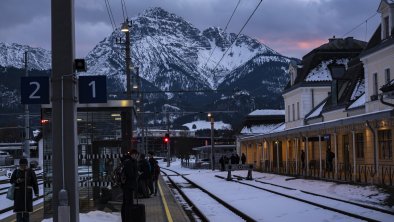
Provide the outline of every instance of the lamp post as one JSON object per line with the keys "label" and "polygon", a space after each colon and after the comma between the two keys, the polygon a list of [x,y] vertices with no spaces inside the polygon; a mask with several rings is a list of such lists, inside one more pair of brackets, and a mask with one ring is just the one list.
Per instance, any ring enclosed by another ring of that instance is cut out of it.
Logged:
{"label": "lamp post", "polygon": [[[129,28],[131,27],[130,23],[131,23],[127,18],[122,24],[121,28],[121,32],[125,33],[126,37],[125,42],[125,54],[126,70],[125,68],[126,74],[126,95],[128,100],[132,100],[131,93],[131,59],[130,38],[130,32]],[[132,110],[125,112],[125,120],[124,120],[126,124],[125,130],[126,132],[122,135],[125,135],[125,138],[123,138],[124,143],[122,149],[122,153],[126,153],[128,149],[130,149],[132,145],[132,136],[133,138],[132,131],[133,133],[132,126]],[[130,124],[130,128],[126,126]]]}
{"label": "lamp post", "polygon": [[214,147],[214,119],[212,114],[210,113],[208,113],[208,118],[210,119],[211,127],[211,165],[213,172],[215,168],[214,157],[214,151],[213,153]]}

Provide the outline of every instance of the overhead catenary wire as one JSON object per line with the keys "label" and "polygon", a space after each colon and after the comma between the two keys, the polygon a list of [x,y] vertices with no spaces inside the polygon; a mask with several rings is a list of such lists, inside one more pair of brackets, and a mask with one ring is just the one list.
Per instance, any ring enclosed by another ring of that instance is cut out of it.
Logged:
{"label": "overhead catenary wire", "polygon": [[[226,32],[227,29],[229,24],[233,17],[241,1],[242,0],[239,0],[227,23],[223,31],[224,32]],[[211,52],[204,66],[203,67],[204,70],[210,60],[213,54],[217,47],[217,44],[215,44],[215,46]]]}
{"label": "overhead catenary wire", "polygon": [[[369,17],[364,21],[361,23],[357,25],[349,31],[342,35],[341,38],[343,38],[347,36],[347,35],[351,33],[355,30],[357,29],[365,23],[367,25],[368,20],[369,20],[375,17],[378,13],[379,12],[375,12],[374,14]],[[365,38],[366,40],[366,37]]]}
{"label": "overhead catenary wire", "polygon": [[128,15],[126,4],[124,0],[120,0],[122,1],[122,8],[124,8],[124,12],[126,16],[126,18],[130,17]]}
{"label": "overhead catenary wire", "polygon": [[121,0],[121,6],[122,10],[123,20],[126,21],[125,8],[124,10],[123,0]]}
{"label": "overhead catenary wire", "polygon": [[109,0],[104,0],[106,7],[106,8],[110,22],[113,29],[114,32],[116,28],[116,25],[112,12],[110,4],[108,1]]}
{"label": "overhead catenary wire", "polygon": [[243,25],[241,29],[238,33],[236,37],[231,44],[229,48],[224,52],[222,57],[221,58],[217,63],[213,69],[215,71],[216,69],[219,65],[223,59],[227,54],[227,53],[232,47],[239,37],[243,30],[249,22],[250,20],[253,16],[261,4],[263,0],[260,0],[260,1],[251,14],[248,18],[244,25]]}

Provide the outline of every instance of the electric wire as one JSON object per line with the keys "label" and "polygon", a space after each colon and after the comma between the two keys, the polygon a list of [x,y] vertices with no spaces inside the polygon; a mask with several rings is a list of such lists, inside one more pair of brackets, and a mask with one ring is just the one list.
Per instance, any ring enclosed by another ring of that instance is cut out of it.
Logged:
{"label": "electric wire", "polygon": [[123,20],[126,21],[125,13],[123,4],[123,0],[121,0],[121,6],[122,10]]}
{"label": "electric wire", "polygon": [[116,23],[115,23],[114,19],[110,5],[111,4],[107,1],[109,0],[104,0],[106,7],[106,8],[108,15],[113,31],[115,31],[116,27]]}
{"label": "electric wire", "polygon": [[[239,0],[227,23],[224,30],[222,31],[225,33],[227,29],[229,24],[233,17],[241,1],[242,0]],[[215,46],[213,50],[211,52],[208,59],[207,60],[204,66],[203,67],[204,70],[210,60],[213,54],[217,47],[217,44],[215,44]]]}
{"label": "electric wire", "polygon": [[124,9],[127,19],[129,17],[128,14],[126,5],[125,0],[121,0],[122,2],[122,7],[124,7]]}
{"label": "electric wire", "polygon": [[345,37],[346,36],[352,32],[357,29],[365,23],[367,24],[368,20],[372,19],[374,17],[379,13],[377,12],[374,13],[374,14],[369,17],[364,21],[353,28],[349,31],[344,34],[343,34],[341,38]]}
{"label": "electric wire", "polygon": [[232,47],[239,37],[243,30],[249,22],[250,20],[253,16],[261,4],[263,0],[260,0],[260,1],[256,7],[248,18],[244,25],[243,25],[241,29],[238,33],[236,37],[231,44],[229,48],[227,48],[227,49],[224,53],[220,60],[217,63],[213,69],[215,71],[216,69],[219,65],[223,59],[227,54],[227,53]]}

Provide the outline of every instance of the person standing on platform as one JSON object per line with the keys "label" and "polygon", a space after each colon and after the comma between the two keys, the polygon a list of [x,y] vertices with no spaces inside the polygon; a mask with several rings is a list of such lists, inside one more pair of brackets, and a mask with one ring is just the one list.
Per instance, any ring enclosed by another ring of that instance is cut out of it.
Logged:
{"label": "person standing on platform", "polygon": [[134,149],[129,152],[129,155],[127,155],[123,158],[122,162],[123,166],[123,170],[122,175],[123,173],[125,181],[122,185],[123,195],[123,201],[121,211],[121,217],[123,222],[127,221],[126,214],[125,210],[126,212],[127,206],[129,206],[133,205],[133,195],[137,188],[138,169],[137,162],[138,156],[138,152]]}
{"label": "person standing on platform", "polygon": [[19,162],[19,169],[15,169],[11,176],[10,183],[15,186],[14,197],[14,211],[16,214],[17,222],[29,222],[29,212],[33,212],[33,190],[36,197],[38,197],[39,192],[37,180],[35,172],[32,169],[28,168],[28,160],[25,158],[21,158]]}
{"label": "person standing on platform", "polygon": [[150,174],[148,180],[148,186],[150,191],[150,195],[153,195],[155,191],[154,188],[154,174],[155,166],[157,163],[153,156],[153,152],[148,152],[148,157],[149,157],[148,161],[150,166]]}
{"label": "person standing on platform", "polygon": [[158,195],[157,194],[158,188],[158,181],[160,173],[160,167],[157,161],[155,160],[156,161],[154,167],[153,166],[154,170],[153,175],[152,179],[153,177],[154,189],[154,196]]}
{"label": "person standing on platform", "polygon": [[242,152],[241,159],[242,164],[245,164],[246,162],[246,155],[243,153]]}
{"label": "person standing on platform", "polygon": [[143,198],[149,198],[148,178],[149,178],[151,174],[150,167],[148,160],[145,159],[145,155],[144,154],[140,154],[138,162],[138,169],[139,173],[138,182],[138,188],[139,192]]}

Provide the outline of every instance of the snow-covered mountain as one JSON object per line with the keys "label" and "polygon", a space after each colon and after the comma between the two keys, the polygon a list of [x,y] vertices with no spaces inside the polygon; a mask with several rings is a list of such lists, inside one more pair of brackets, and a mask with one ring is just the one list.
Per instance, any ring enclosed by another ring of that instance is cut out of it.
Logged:
{"label": "snow-covered mountain", "polygon": [[[167,110],[166,105],[178,108],[179,112],[186,111],[219,110],[235,110],[239,113],[235,116],[227,116],[228,120],[236,119],[240,121],[244,115],[256,108],[283,108],[281,92],[288,80],[287,70],[290,60],[258,41],[242,34],[236,40],[236,34],[224,32],[221,28],[212,27],[202,31],[180,17],[159,8],[152,8],[133,18],[130,35],[133,67],[139,67],[139,73],[142,78],[142,91],[174,90],[181,91],[207,90],[207,92],[159,93],[145,94],[144,111],[154,111]],[[118,29],[97,44],[87,56],[88,75],[106,75],[108,79],[108,91],[119,96],[123,96],[126,87],[125,64],[125,45],[119,43],[119,38],[124,43],[125,34]],[[16,77],[13,73],[21,76],[23,72],[24,52],[28,50],[29,62],[29,68],[47,74],[51,68],[51,53],[46,50],[22,45],[0,43],[0,68],[3,67],[0,77],[0,86],[11,92],[7,94],[8,101],[12,101],[19,93],[18,86],[9,87]],[[11,68],[20,70],[14,70],[10,73]]]}
{"label": "snow-covered mountain", "polygon": [[25,65],[24,62],[25,61],[24,56],[25,52],[27,52],[28,60],[28,66],[31,71],[33,69],[38,70],[47,70],[51,69],[51,53],[47,50],[40,48],[34,48],[26,45],[22,45],[14,43],[10,44],[0,42],[0,66],[5,67],[24,68]]}
{"label": "snow-covered mountain", "polygon": [[[131,37],[132,51],[132,64],[139,67],[141,76],[162,90],[175,89],[216,89],[229,73],[238,67],[244,64],[257,55],[263,55],[267,57],[267,61],[271,60],[270,57],[284,57],[258,41],[242,34],[236,41],[226,55],[218,65],[218,61],[222,58],[224,52],[229,48],[236,37],[234,33],[229,34],[218,28],[211,28],[201,31],[183,19],[160,8],[153,8],[145,11],[140,15],[132,19]],[[117,30],[99,43],[87,56],[89,73],[95,74],[100,73],[112,76],[118,76],[120,81],[125,85],[124,64],[124,45],[116,44],[116,39],[124,38],[124,34]]]}

